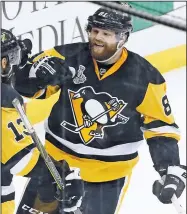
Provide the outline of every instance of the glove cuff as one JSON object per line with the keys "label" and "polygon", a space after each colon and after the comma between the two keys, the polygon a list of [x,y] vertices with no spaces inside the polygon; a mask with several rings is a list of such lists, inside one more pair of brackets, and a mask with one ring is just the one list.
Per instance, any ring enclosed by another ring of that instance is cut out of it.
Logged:
{"label": "glove cuff", "polygon": [[169,166],[167,170],[167,174],[173,175],[179,177],[185,184],[186,178],[186,169],[185,171],[182,167],[178,166]]}
{"label": "glove cuff", "polygon": [[183,165],[179,165],[165,164],[166,165],[162,164],[164,165],[158,165],[160,166],[156,165],[158,166],[154,166],[155,170],[159,173],[161,177],[167,174],[168,174],[168,169],[171,168],[172,170],[172,167],[178,167],[182,169],[180,170],[184,169],[182,170],[187,170],[187,167]]}

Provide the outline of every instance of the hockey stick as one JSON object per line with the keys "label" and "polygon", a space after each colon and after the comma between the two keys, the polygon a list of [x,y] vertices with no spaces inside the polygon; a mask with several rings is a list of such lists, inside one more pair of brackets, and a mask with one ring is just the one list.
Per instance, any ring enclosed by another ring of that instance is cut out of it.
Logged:
{"label": "hockey stick", "polygon": [[12,103],[18,112],[27,130],[31,136],[42,157],[44,160],[50,172],[58,186],[60,190],[62,190],[64,189],[64,185],[62,182],[62,181],[61,177],[54,164],[52,160],[46,151],[41,141],[37,135],[33,127],[29,121],[18,99],[16,97],[12,102]]}
{"label": "hockey stick", "polygon": [[[60,190],[63,190],[64,188],[64,184],[62,183],[62,179],[52,160],[46,151],[41,141],[37,135],[37,134],[33,127],[29,121],[18,99],[16,97],[12,102],[13,106],[15,107],[19,114],[26,128],[33,140],[33,141],[38,149],[41,155],[44,160],[45,163],[54,179],[58,186]],[[76,210],[74,213],[74,214],[78,213],[77,212]],[[81,214],[79,210],[78,208],[78,211]]]}
{"label": "hockey stick", "polygon": [[179,200],[176,196],[175,194],[174,194],[171,200],[173,205],[178,213],[179,214],[186,214],[186,212],[182,206]]}

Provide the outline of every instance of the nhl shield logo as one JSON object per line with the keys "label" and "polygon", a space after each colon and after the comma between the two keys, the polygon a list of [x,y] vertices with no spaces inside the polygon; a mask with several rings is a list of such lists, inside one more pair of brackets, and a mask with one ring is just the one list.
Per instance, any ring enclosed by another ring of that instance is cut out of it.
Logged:
{"label": "nhl shield logo", "polygon": [[82,88],[77,91],[68,90],[70,100],[73,114],[75,123],[75,125],[67,122],[68,121],[63,121],[61,124],[62,127],[74,133],[77,133],[85,144],[90,143],[93,139],[98,138],[104,138],[104,128],[106,127],[115,126],[119,124],[124,124],[128,122],[129,118],[119,113],[128,105],[123,100],[119,100],[115,97],[113,97],[109,94],[105,92],[96,93],[92,87],[88,86]]}

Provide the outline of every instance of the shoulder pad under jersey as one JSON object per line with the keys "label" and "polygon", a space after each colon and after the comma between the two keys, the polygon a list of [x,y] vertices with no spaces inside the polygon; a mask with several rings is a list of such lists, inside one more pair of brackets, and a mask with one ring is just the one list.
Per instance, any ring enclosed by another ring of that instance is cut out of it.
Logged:
{"label": "shoulder pad under jersey", "polygon": [[56,46],[54,47],[56,51],[57,51],[61,54],[66,57],[68,56],[72,56],[77,54],[81,52],[83,50],[89,50],[89,44],[87,43],[72,43],[70,44],[63,45],[59,46]]}

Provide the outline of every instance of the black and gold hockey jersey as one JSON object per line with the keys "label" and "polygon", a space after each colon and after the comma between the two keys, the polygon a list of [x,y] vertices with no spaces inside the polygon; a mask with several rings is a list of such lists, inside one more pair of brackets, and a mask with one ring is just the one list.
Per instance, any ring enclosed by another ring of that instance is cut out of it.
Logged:
{"label": "black and gold hockey jersey", "polygon": [[12,214],[14,209],[13,202],[15,195],[13,183],[12,181],[13,175],[20,175],[22,176],[27,174],[30,172],[37,162],[39,157],[39,152],[35,147],[33,143],[31,138],[26,130],[20,117],[17,111],[12,104],[13,98],[18,98],[23,106],[23,100],[21,96],[10,86],[3,83],[1,85],[1,106],[2,122],[1,126],[2,128],[2,141],[1,146],[2,144],[1,161],[1,180],[2,190],[1,194],[2,210],[3,213]]}
{"label": "black and gold hockey jersey", "polygon": [[[84,180],[92,182],[96,182],[112,180],[128,175],[132,170],[138,160],[138,148],[143,143],[144,137],[147,140],[152,158],[156,169],[163,165],[178,164],[179,162],[178,148],[177,143],[180,138],[179,128],[175,123],[166,93],[166,84],[164,79],[157,69],[140,56],[124,48],[121,56],[119,60],[108,68],[103,67],[94,60],[90,54],[88,43],[76,43],[62,46],[57,46],[50,50],[42,52],[33,58],[33,62],[46,55],[59,57],[65,60],[66,64],[76,70],[77,74],[72,80],[64,84],[59,80],[59,85],[61,89],[60,95],[58,100],[53,107],[49,117],[45,124],[46,132],[46,148],[51,155],[57,160],[66,159],[71,166],[79,167],[81,170],[81,175]],[[36,87],[30,89],[22,87],[19,82],[17,90],[21,93],[31,94],[28,96],[33,96],[37,91]],[[28,65],[23,69],[28,70],[22,73],[26,74],[32,65]]]}

